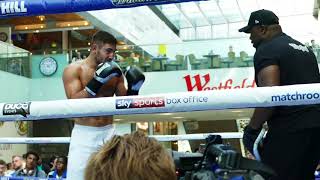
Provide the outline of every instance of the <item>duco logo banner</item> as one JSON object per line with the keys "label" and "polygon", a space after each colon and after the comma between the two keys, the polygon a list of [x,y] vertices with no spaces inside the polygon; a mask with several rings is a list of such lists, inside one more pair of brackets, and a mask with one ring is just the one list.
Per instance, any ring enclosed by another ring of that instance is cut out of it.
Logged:
{"label": "duco logo banner", "polygon": [[3,115],[21,115],[25,117],[27,117],[27,115],[30,115],[30,108],[31,102],[27,102],[29,103],[8,103],[4,104],[3,109]]}

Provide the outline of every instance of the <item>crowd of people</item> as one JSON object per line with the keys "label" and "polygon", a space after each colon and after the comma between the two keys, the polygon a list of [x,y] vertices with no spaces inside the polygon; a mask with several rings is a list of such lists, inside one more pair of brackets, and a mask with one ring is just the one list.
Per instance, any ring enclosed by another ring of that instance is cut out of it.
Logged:
{"label": "crowd of people", "polygon": [[22,155],[16,155],[12,156],[12,161],[7,163],[3,160],[0,160],[0,177],[28,177],[49,178],[62,179],[66,178],[67,172],[67,161],[68,161],[66,156],[53,156],[48,163],[43,162],[42,159],[37,152],[30,151],[25,154],[21,156]]}
{"label": "crowd of people", "polygon": [[[154,179],[159,180],[176,180],[176,175],[174,162],[170,154],[156,139],[147,137],[143,132],[138,131],[133,133],[122,136],[115,135],[96,152],[91,155],[84,171],[85,180],[127,180],[131,179],[142,180]],[[16,177],[65,179],[67,178],[67,165],[68,161],[66,156],[53,156],[48,164],[43,162],[37,152],[30,151],[22,156],[16,155],[12,157],[12,162],[8,163],[0,159],[0,177]]]}

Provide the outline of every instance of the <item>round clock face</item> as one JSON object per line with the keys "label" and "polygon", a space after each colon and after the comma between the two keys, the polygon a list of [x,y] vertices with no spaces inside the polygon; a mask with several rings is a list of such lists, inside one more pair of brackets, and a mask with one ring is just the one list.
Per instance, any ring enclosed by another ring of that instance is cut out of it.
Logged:
{"label": "round clock face", "polygon": [[43,59],[42,59],[40,63],[40,71],[43,75],[48,76],[52,75],[56,72],[58,64],[57,64],[56,60],[51,57],[47,57]]}

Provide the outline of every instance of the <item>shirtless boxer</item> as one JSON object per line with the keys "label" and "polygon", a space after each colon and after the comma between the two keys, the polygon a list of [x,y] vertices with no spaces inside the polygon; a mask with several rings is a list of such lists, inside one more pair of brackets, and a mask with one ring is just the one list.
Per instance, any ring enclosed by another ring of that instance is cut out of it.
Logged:
{"label": "shirtless boxer", "polygon": [[[144,81],[144,76],[140,70],[134,67],[128,67],[125,75],[128,82],[128,90],[124,84],[124,77],[119,66],[113,61],[115,55],[117,40],[110,34],[106,32],[100,31],[92,36],[90,55],[82,61],[75,62],[66,67],[64,71],[63,78],[65,92],[68,99],[89,98],[107,97],[114,96],[137,95],[140,88]],[[115,131],[113,124],[113,116],[105,116],[103,117],[94,117],[74,118],[75,121],[75,125],[72,131],[68,160],[69,159],[67,170],[68,168],[67,179],[70,180],[82,180],[84,177],[84,171],[89,157],[93,152],[97,151],[100,146],[114,135]]]}

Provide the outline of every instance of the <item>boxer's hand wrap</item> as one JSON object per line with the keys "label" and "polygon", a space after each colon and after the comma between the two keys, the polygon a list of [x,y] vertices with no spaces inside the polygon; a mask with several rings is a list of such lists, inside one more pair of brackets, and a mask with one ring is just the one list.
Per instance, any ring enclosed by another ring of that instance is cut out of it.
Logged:
{"label": "boxer's hand wrap", "polygon": [[85,89],[90,95],[95,96],[101,87],[111,79],[114,77],[120,77],[122,74],[122,72],[119,66],[115,62],[111,61],[112,62],[106,62],[99,64],[93,78],[87,85],[85,88]]}
{"label": "boxer's hand wrap", "polygon": [[261,130],[261,128],[259,129],[254,129],[248,125],[244,128],[243,139],[243,143],[247,150],[253,155],[253,148],[255,141],[257,138]]}
{"label": "boxer's hand wrap", "polygon": [[127,95],[138,95],[139,93],[139,91],[145,80],[145,76],[143,74],[142,70],[135,66],[130,66],[126,68],[125,76],[127,80],[128,86]]}

